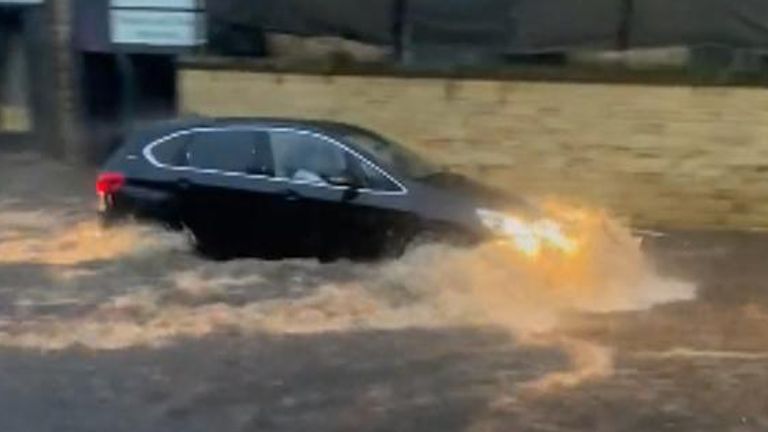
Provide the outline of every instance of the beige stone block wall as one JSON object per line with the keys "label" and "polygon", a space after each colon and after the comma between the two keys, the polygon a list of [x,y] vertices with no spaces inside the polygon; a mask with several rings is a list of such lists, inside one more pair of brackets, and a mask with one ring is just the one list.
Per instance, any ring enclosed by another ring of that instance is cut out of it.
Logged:
{"label": "beige stone block wall", "polygon": [[507,190],[530,195],[554,195],[605,207],[639,225],[669,227],[768,227],[768,90],[755,88],[700,88],[665,86],[555,83],[374,77],[321,76],[189,69],[181,72],[180,91],[184,111],[216,116],[282,116],[335,119],[369,127],[413,147],[432,159]]}

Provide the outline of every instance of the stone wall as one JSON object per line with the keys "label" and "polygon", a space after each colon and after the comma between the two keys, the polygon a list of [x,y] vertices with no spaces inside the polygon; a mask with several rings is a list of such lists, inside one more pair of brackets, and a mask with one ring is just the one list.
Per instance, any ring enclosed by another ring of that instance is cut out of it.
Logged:
{"label": "stone wall", "polygon": [[555,195],[604,206],[640,225],[667,227],[768,227],[768,91],[760,88],[655,86],[637,85],[554,83],[378,77],[323,76],[188,69],[180,72],[180,94],[185,112],[227,116],[256,115],[335,119],[370,127],[409,145],[433,159],[505,189],[533,195]]}
{"label": "stone wall", "polygon": [[46,84],[53,88],[53,93],[48,99],[53,102],[53,124],[57,143],[47,143],[48,151],[61,156],[70,162],[81,164],[88,160],[81,127],[80,108],[80,92],[77,83],[75,52],[72,46],[73,18],[73,0],[47,0],[46,5],[49,16],[49,24],[51,31],[49,35],[50,50],[46,54],[50,55],[49,63],[51,68],[49,72],[51,82]]}

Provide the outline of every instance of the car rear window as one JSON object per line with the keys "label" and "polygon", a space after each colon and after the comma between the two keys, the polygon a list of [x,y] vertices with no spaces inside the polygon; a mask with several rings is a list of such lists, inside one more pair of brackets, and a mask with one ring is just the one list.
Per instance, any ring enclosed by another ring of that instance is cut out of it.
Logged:
{"label": "car rear window", "polygon": [[258,175],[273,175],[274,167],[268,133],[249,130],[228,130],[226,131],[205,131],[192,134],[186,154],[188,166],[201,169],[212,170],[231,173],[244,173]]}
{"label": "car rear window", "polygon": [[183,134],[170,139],[159,144],[153,147],[151,151],[152,157],[160,164],[171,166],[178,166],[185,165],[186,154],[185,156],[187,143],[189,142],[189,135]]}

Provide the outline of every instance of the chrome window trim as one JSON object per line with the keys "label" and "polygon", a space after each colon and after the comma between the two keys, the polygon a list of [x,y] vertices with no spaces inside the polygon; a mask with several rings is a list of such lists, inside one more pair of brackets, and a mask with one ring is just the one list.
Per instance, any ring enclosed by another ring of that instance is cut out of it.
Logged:
{"label": "chrome window trim", "polygon": [[191,167],[184,167],[165,164],[158,161],[152,153],[153,149],[159,145],[178,137],[198,133],[224,132],[231,131],[283,132],[290,132],[308,135],[333,144],[352,155],[360,161],[377,171],[398,187],[400,191],[388,191],[363,188],[358,192],[374,195],[404,195],[408,193],[408,189],[399,181],[385,170],[362,155],[337,140],[317,132],[291,127],[245,126],[228,126],[224,127],[195,127],[177,131],[164,136],[153,141],[144,147],[142,153],[146,160],[156,167],[176,171],[187,171],[208,174],[216,174],[231,177],[237,177],[311,186],[340,191],[347,190],[345,186],[337,186],[307,181],[299,181],[284,177],[271,176]]}

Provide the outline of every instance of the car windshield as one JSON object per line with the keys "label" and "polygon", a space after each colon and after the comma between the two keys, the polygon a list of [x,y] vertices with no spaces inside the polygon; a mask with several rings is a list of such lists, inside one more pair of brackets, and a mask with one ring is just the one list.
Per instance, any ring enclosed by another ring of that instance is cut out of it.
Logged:
{"label": "car windshield", "polygon": [[357,130],[344,135],[346,140],[372,154],[383,162],[393,167],[400,172],[409,177],[415,179],[419,179],[432,176],[443,171],[440,167],[426,160],[416,153],[390,140],[370,132]]}

